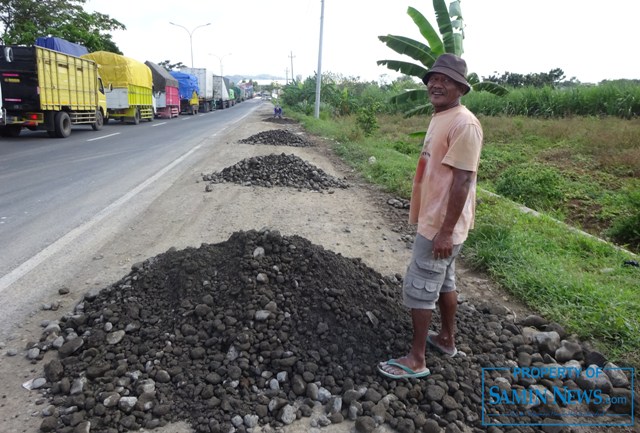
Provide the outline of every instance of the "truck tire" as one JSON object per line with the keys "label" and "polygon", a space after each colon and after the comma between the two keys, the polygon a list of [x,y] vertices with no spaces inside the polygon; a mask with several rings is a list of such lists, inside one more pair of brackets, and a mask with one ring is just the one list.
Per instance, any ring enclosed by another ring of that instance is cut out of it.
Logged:
{"label": "truck tire", "polygon": [[96,119],[96,120],[91,126],[94,131],[98,131],[101,130],[104,124],[104,118],[101,111],[97,110],[95,115]]}
{"label": "truck tire", "polygon": [[136,108],[133,119],[133,123],[134,125],[138,125],[140,122],[140,113],[139,108]]}
{"label": "truck tire", "polygon": [[64,138],[68,137],[71,133],[71,121],[70,117],[68,113],[64,111],[60,111],[55,114],[54,122],[55,128],[56,137],[60,138]]}

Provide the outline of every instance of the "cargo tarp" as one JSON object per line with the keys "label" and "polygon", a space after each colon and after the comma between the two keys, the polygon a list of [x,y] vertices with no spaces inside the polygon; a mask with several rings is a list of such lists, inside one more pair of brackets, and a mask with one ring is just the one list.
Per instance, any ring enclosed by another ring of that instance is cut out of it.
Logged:
{"label": "cargo tarp", "polygon": [[145,64],[130,58],[114,53],[103,51],[98,51],[81,56],[87,58],[96,62],[99,66],[99,72],[105,85],[111,84],[113,88],[127,88],[130,83],[148,89],[152,89],[153,85],[152,74],[150,68]]}
{"label": "cargo tarp", "polygon": [[157,91],[165,91],[166,86],[178,88],[179,84],[177,80],[164,68],[150,61],[146,61],[145,63],[151,70],[153,82],[154,90]]}
{"label": "cargo tarp", "polygon": [[87,48],[82,45],[75,43],[70,42],[64,39],[56,37],[38,37],[35,42],[35,45],[74,56],[79,57],[83,55],[88,54]]}
{"label": "cargo tarp", "polygon": [[170,74],[178,81],[179,85],[179,93],[181,99],[191,99],[194,91],[199,94],[198,80],[196,76],[189,74],[177,71],[170,71]]}

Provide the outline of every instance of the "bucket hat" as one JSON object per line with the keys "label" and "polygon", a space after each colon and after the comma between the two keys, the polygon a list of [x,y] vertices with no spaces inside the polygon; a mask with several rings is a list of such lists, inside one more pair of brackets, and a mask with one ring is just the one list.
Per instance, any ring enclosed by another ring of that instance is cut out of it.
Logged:
{"label": "bucket hat", "polygon": [[424,76],[422,80],[425,85],[427,85],[429,77],[432,73],[440,73],[445,75],[457,82],[466,87],[464,94],[468,93],[472,88],[465,78],[467,74],[467,66],[465,61],[461,58],[453,54],[448,53],[444,53],[437,58],[433,65]]}

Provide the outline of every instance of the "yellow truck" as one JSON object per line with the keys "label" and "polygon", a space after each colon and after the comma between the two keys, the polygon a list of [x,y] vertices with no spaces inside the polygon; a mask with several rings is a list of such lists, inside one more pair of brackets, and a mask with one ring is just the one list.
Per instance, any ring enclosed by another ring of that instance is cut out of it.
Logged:
{"label": "yellow truck", "polygon": [[103,51],[97,51],[82,55],[82,58],[94,61],[98,64],[100,75],[109,89],[106,95],[107,108],[109,117],[134,124],[138,124],[142,118],[152,122],[154,117],[153,100],[153,85],[152,72],[148,66],[133,59],[114,53]]}
{"label": "yellow truck", "polygon": [[86,124],[99,131],[107,117],[106,97],[103,85],[98,72],[98,65],[93,61],[38,46],[0,45],[0,90],[2,105],[0,116],[0,136],[17,137],[23,128],[31,130],[46,130],[50,137],[66,138],[71,134],[72,125]]}

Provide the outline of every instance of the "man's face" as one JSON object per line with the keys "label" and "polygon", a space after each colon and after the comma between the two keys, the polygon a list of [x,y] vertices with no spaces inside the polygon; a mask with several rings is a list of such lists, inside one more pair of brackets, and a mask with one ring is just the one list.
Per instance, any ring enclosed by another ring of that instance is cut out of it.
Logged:
{"label": "man's face", "polygon": [[445,75],[440,73],[432,73],[429,77],[427,87],[430,100],[436,112],[440,112],[456,106],[460,104],[460,97],[465,93],[461,85],[452,79]]}

